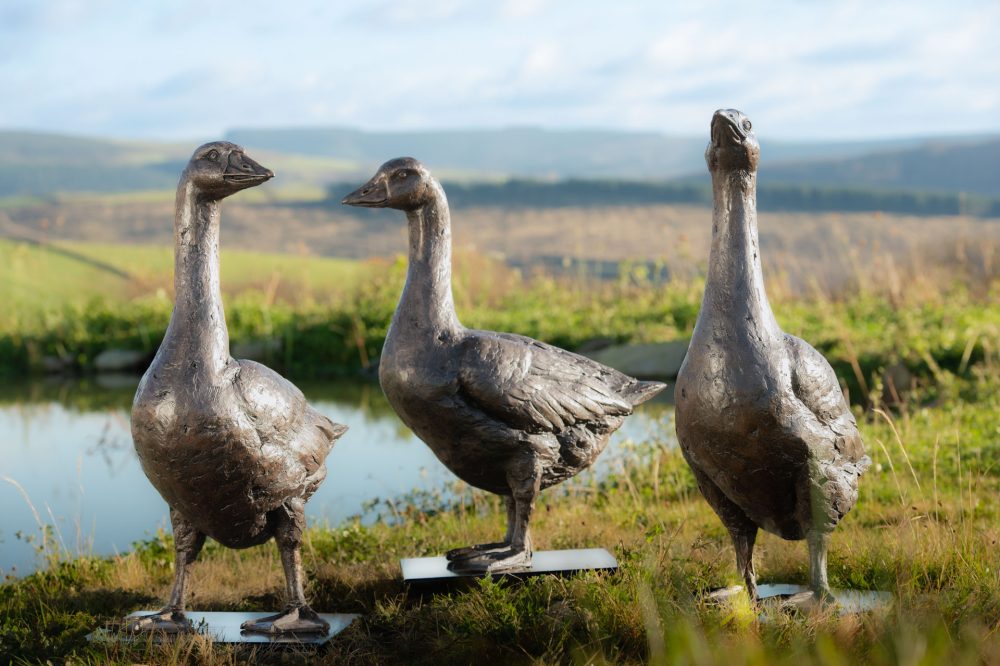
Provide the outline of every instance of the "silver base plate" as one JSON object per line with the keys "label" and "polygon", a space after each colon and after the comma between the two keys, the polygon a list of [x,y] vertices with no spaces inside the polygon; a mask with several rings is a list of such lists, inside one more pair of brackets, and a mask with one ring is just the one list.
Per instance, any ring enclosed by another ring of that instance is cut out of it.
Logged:
{"label": "silver base plate", "polygon": [[433,584],[480,578],[489,575],[494,578],[520,578],[542,574],[567,575],[583,571],[615,571],[618,567],[617,559],[604,548],[545,551],[538,551],[533,553],[531,566],[492,574],[480,573],[456,573],[448,569],[448,561],[444,556],[416,558],[405,558],[400,560],[403,582],[414,584]]}
{"label": "silver base plate", "polygon": [[[275,635],[241,631],[242,622],[254,620],[274,614],[265,612],[211,612],[185,611],[185,615],[193,623],[193,631],[208,636],[216,643],[233,643],[322,645],[348,627],[360,615],[354,614],[318,614],[331,625],[327,634],[299,634]],[[168,634],[160,632],[129,632],[105,628],[101,628],[88,635],[87,640],[95,642],[135,643],[163,643],[188,634]],[[128,617],[152,614],[156,610],[144,610],[131,613]]]}
{"label": "silver base plate", "polygon": [[[892,594],[885,591],[870,591],[835,589],[831,590],[836,600],[836,612],[841,615],[848,615],[866,612],[889,606],[893,599]],[[769,606],[775,604],[806,608],[810,606],[812,592],[809,587],[796,584],[758,584],[758,596],[763,604]],[[745,595],[743,586],[735,585],[730,587],[716,590],[707,595],[708,599],[719,602],[725,602],[737,595]]]}

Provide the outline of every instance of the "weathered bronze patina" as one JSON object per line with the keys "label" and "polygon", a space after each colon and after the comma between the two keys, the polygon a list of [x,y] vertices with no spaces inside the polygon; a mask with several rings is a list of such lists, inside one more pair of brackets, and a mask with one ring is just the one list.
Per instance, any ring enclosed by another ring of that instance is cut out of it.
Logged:
{"label": "weathered bronze patina", "polygon": [[184,615],[185,577],[208,536],[231,548],[245,548],[276,539],[286,577],[288,605],[284,612],[243,625],[246,630],[266,632],[326,632],[329,625],[310,608],[304,598],[300,552],[301,533],[304,527],[304,504],[327,475],[323,460],[346,429],[311,408],[297,387],[258,362],[232,359],[219,282],[220,206],[223,198],[272,178],[274,174],[246,156],[238,145],[214,141],[197,149],[181,176],[177,192],[175,220],[175,306],[163,342],[137,390],[132,411],[132,435],[144,472],[169,505],[175,543],[175,578],[169,604],[158,613],[128,620],[130,630],[186,631],[190,625]]}
{"label": "weathered bronze patina", "polygon": [[447,554],[453,572],[497,572],[526,567],[531,563],[532,545],[528,525],[538,492],[569,478],[591,465],[633,408],[665,388],[659,382],[641,382],[591,360],[523,336],[464,328],[457,318],[451,292],[451,226],[448,204],[442,187],[418,160],[400,157],[384,164],[369,182],[343,199],[343,203],[354,206],[395,208],[406,212],[409,229],[409,263],[405,286],[390,327],[379,365],[380,384],[394,410],[452,472],[473,486],[507,497],[508,530],[503,541],[457,549]]}
{"label": "weathered bronze patina", "polygon": [[780,330],[767,300],[762,274],[756,215],[756,173],[760,148],[749,121],[739,110],[717,110],[711,122],[711,139],[706,155],[714,190],[713,232],[706,289],[690,347],[677,379],[675,424],[680,445],[702,492],[729,531],[735,547],[737,564],[752,599],[757,597],[752,551],[759,527],[788,540],[808,539],[811,564],[811,589],[818,600],[830,599],[826,560],[829,534],[857,500],[859,478],[870,463],[853,417],[831,366],[811,345]]}

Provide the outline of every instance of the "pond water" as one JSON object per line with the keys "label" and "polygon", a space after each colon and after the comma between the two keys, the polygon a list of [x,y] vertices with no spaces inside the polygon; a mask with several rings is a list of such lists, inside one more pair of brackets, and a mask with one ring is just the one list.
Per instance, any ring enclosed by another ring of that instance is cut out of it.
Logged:
{"label": "pond water", "polygon": [[[133,542],[154,536],[158,528],[169,529],[168,508],[143,474],[131,443],[128,409],[139,377],[114,376],[95,379],[46,381],[9,385],[0,391],[0,575],[25,575],[41,563],[36,548],[42,537],[42,525],[49,525],[50,538],[71,553],[111,554],[128,550]],[[307,505],[308,520],[335,525],[352,516],[363,514],[365,502],[376,498],[394,500],[416,491],[441,491],[446,498],[455,478],[395,416],[376,383],[339,382],[298,383],[315,407],[335,421],[351,426],[327,458],[328,477]],[[613,438],[591,473],[599,475],[620,464],[627,451],[622,442],[672,438],[671,408],[665,398],[642,405]]]}

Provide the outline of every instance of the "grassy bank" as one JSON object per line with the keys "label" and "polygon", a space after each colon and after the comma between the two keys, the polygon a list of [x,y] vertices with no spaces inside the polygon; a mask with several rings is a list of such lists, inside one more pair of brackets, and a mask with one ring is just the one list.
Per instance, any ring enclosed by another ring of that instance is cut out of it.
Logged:
{"label": "grassy bank", "polygon": [[[658,441],[638,442],[623,469],[601,483],[587,478],[545,495],[535,522],[537,549],[604,545],[614,551],[623,566],[617,575],[589,575],[568,579],[541,578],[513,586],[485,582],[435,596],[422,596],[398,583],[398,558],[437,553],[463,543],[488,540],[502,532],[501,509],[496,499],[465,490],[457,504],[445,505],[432,496],[414,497],[408,505],[372,507],[385,518],[367,527],[358,522],[310,528],[304,554],[310,580],[309,594],[317,608],[364,614],[326,650],[303,657],[282,652],[247,652],[190,638],[169,646],[91,646],[83,637],[95,627],[139,608],[157,606],[171,584],[172,548],[169,535],[136,545],[132,551],[112,559],[69,557],[47,548],[49,563],[41,572],[0,585],[0,659],[71,661],[75,663],[237,663],[252,658],[281,663],[634,663],[871,664],[996,663],[1000,658],[1000,580],[995,560],[1000,486],[997,414],[1000,376],[979,363],[963,378],[957,378],[932,392],[918,388],[897,412],[869,411],[860,422],[874,466],[863,480],[860,502],[834,535],[830,565],[831,582],[837,587],[889,590],[897,598],[892,608],[860,616],[804,615],[770,608],[759,621],[746,606],[713,607],[700,599],[701,592],[738,581],[727,535],[700,496],[679,452]],[[280,606],[283,583],[274,545],[234,552],[210,544],[193,573],[191,606],[207,610],[254,610]],[[804,583],[808,578],[805,546],[764,535],[758,545],[758,568],[762,581]]]}
{"label": "grassy bank", "polygon": [[[858,280],[833,295],[816,290],[806,294],[783,287],[779,270],[769,289],[783,329],[807,339],[827,355],[856,402],[864,399],[892,369],[896,391],[904,391],[912,382],[942,385],[953,375],[965,377],[976,364],[994,365],[1000,344],[1000,315],[991,274],[978,281],[943,282],[939,273],[896,274],[878,282]],[[294,267],[295,258],[282,257],[283,265],[269,267],[265,255],[234,253],[225,264],[231,272],[226,299],[227,319],[236,354],[242,345],[265,342],[263,361],[298,378],[356,374],[376,361],[405,276],[405,261],[360,263],[318,259]],[[703,285],[699,277],[677,279],[665,285],[650,283],[640,269],[631,272],[626,264],[618,282],[528,276],[476,254],[459,254],[456,263],[455,297],[461,319],[469,326],[518,332],[571,349],[594,344],[664,341],[688,337],[697,317]],[[135,349],[152,356],[168,323],[172,302],[166,287],[158,287],[155,294],[135,297],[97,297],[82,303],[14,308],[0,321],[0,372],[23,374],[40,371],[51,358],[63,359],[66,367],[87,373],[99,352],[111,348]],[[82,247],[79,251],[119,260],[123,271],[168,264],[169,252],[148,247],[134,256]],[[339,284],[340,290],[315,292],[307,281],[311,274],[315,284]],[[247,275],[262,277],[263,287],[248,281]],[[266,283],[267,275],[280,275],[283,279]]]}
{"label": "grassy bank", "polygon": [[[5,310],[0,316],[0,327],[10,329],[66,309],[93,307],[97,304],[126,304],[133,300],[163,300],[173,295],[173,250],[170,246],[93,243],[62,241],[41,245],[0,239],[0,284],[6,289]],[[222,250],[220,279],[232,296],[254,291],[273,301],[295,302],[308,298],[333,299],[354,291],[367,278],[368,266],[362,261],[238,250]]]}

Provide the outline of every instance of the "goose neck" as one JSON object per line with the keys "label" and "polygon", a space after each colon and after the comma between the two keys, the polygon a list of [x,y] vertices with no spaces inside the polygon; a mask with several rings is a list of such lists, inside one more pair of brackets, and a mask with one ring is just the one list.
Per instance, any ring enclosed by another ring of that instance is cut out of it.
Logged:
{"label": "goose neck", "polygon": [[434,334],[452,330],[457,330],[460,326],[455,309],[451,281],[451,228],[449,207],[443,189],[435,180],[432,187],[433,195],[431,200],[421,208],[407,212],[409,245],[407,277],[400,303],[393,321],[393,327],[403,326],[415,330],[421,330]]}
{"label": "goose neck", "polygon": [[187,367],[208,372],[221,372],[229,360],[229,339],[221,295],[219,249],[221,201],[201,196],[195,185],[182,176],[177,193],[174,234],[175,246],[175,268],[174,273],[175,303],[164,344]]}
{"label": "goose neck", "polygon": [[756,204],[756,175],[755,171],[727,170],[713,173],[713,228],[704,309],[726,318],[748,322],[751,328],[761,328],[775,334],[780,332],[768,302],[764,284],[759,247]]}

